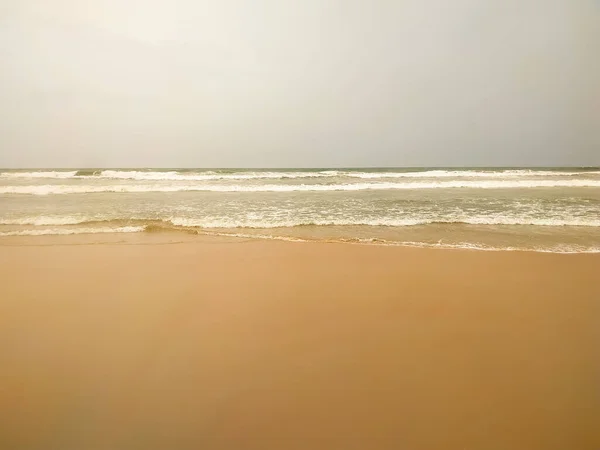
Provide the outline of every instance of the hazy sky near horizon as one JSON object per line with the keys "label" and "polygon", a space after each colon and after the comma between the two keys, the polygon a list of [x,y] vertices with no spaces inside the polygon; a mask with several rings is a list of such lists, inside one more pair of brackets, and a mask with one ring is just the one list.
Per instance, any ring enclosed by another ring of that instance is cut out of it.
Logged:
{"label": "hazy sky near horizon", "polygon": [[600,165],[600,0],[370,0],[218,0],[0,0],[0,167],[246,167]]}

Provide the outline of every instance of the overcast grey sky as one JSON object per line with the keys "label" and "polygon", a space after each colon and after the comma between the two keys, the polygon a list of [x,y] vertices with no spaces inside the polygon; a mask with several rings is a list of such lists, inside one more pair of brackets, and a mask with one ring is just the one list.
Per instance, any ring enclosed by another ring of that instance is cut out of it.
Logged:
{"label": "overcast grey sky", "polygon": [[0,167],[205,167],[531,165],[600,165],[600,0],[210,0],[0,0]]}

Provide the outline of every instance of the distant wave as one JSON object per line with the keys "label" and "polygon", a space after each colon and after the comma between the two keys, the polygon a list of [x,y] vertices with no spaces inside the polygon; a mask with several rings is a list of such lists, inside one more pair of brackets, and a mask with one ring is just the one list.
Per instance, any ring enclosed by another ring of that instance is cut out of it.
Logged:
{"label": "distant wave", "polygon": [[155,171],[130,171],[108,170],[97,171],[91,170],[80,170],[67,172],[61,171],[51,172],[47,171],[35,172],[4,172],[0,173],[0,178],[54,178],[66,179],[70,178],[77,179],[106,179],[152,181],[201,181],[234,180],[275,179],[318,178],[337,176],[338,171],[306,172],[252,172],[220,173],[212,171],[201,172]]}
{"label": "distant wave", "polygon": [[31,172],[0,172],[0,178],[53,178],[64,179],[76,177],[77,171],[35,171]]}
{"label": "distant wave", "polygon": [[563,177],[600,175],[600,171],[557,171],[528,169],[492,170],[437,170],[393,172],[332,170],[316,171],[245,171],[226,173],[211,171],[153,171],[131,170],[92,170],[85,169],[76,171],[38,171],[16,172],[0,172],[0,178],[24,178],[37,179],[41,178],[60,179],[84,179],[88,178],[157,181],[196,181],[241,180],[280,179],[325,178],[342,177],[365,179],[424,178],[476,178],[509,179],[528,177]]}
{"label": "distant wave", "polygon": [[483,180],[471,181],[465,180],[463,181],[414,182],[392,183],[388,182],[372,183],[328,184],[276,185],[238,185],[182,184],[148,184],[132,185],[128,184],[114,185],[30,185],[0,186],[0,194],[14,194],[37,195],[99,193],[105,192],[122,193],[166,192],[196,191],[219,192],[312,192],[335,191],[388,190],[445,189],[461,188],[482,189],[512,189],[535,188],[568,187],[600,187],[600,180]]}
{"label": "distant wave", "polygon": [[205,181],[228,180],[279,179],[318,178],[336,176],[337,172],[331,172],[327,171],[323,172],[242,172],[226,174],[213,172],[197,173],[183,173],[174,171],[166,172],[119,171],[105,170],[98,175],[99,178],[118,179],[143,180],[154,181],[154,180],[177,181]]}
{"label": "distant wave", "polygon": [[492,178],[509,179],[521,177],[566,177],[592,175],[600,175],[600,171],[575,172],[520,169],[514,170],[490,171],[468,170],[435,170],[419,172],[353,172],[345,173],[346,176],[364,179],[408,178]]}
{"label": "distant wave", "polygon": [[112,179],[153,180],[192,181],[281,179],[341,177],[368,179],[406,178],[460,178],[464,177],[485,178],[526,177],[561,176],[572,176],[586,174],[600,174],[600,172],[571,172],[549,171],[521,170],[489,171],[475,171],[463,170],[459,171],[435,170],[416,172],[369,172],[341,171],[337,170],[313,172],[241,172],[225,174],[212,172],[194,173],[172,171],[166,172],[124,171],[105,170],[99,173],[96,177]]}
{"label": "distant wave", "polygon": [[85,169],[81,169],[76,172],[74,176],[77,177],[88,177],[100,175],[102,171],[101,170]]}

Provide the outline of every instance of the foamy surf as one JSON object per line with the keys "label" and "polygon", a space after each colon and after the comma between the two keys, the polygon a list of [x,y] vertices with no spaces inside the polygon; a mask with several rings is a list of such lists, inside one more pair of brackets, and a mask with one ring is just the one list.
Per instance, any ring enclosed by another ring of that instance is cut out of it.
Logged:
{"label": "foamy surf", "polygon": [[95,185],[45,185],[25,186],[17,185],[0,187],[0,194],[45,195],[86,194],[97,193],[120,193],[181,192],[185,191],[208,192],[230,192],[247,193],[270,192],[320,192],[343,191],[384,190],[419,190],[442,189],[515,189],[538,188],[600,188],[600,180],[519,180],[513,181],[507,180],[489,181],[456,181],[392,183],[388,182],[374,183],[325,184],[275,185],[249,185],[171,184],[149,184],[133,185],[129,184]]}
{"label": "foamy surf", "polygon": [[166,221],[177,226],[204,228],[251,228],[258,229],[281,228],[289,228],[307,226],[346,226],[395,227],[411,227],[423,225],[492,225],[515,226],[526,226],[531,225],[549,227],[600,227],[600,219],[555,218],[539,219],[528,217],[456,217],[451,219],[437,218],[420,218],[398,219],[391,218],[373,219],[354,218],[340,219],[322,219],[304,220],[300,219],[283,221],[279,220],[231,220],[226,218],[218,220],[212,219],[172,218]]}
{"label": "foamy surf", "polygon": [[140,223],[146,225],[159,223],[163,226],[172,225],[178,227],[206,229],[216,228],[221,229],[265,229],[307,227],[329,227],[333,226],[348,227],[357,226],[380,227],[411,227],[429,225],[470,225],[515,226],[566,227],[593,227],[600,228],[600,219],[565,218],[561,217],[539,218],[527,216],[482,216],[426,217],[399,218],[387,217],[375,219],[367,219],[360,217],[352,217],[332,219],[323,219],[317,218],[305,219],[301,218],[281,220],[275,216],[269,217],[267,212],[264,216],[253,218],[242,217],[238,218],[217,218],[171,217],[159,219],[155,218],[101,217],[42,216],[0,220],[0,225],[30,225],[41,226],[64,225],[79,225],[103,223],[105,224],[131,222]]}

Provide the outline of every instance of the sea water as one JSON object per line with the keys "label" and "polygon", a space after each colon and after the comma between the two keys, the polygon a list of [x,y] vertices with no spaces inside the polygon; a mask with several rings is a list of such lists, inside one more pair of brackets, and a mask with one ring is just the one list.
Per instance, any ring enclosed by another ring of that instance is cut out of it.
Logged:
{"label": "sea water", "polygon": [[529,250],[555,252],[600,252],[600,168],[464,168],[324,169],[162,169],[0,170],[0,236],[68,234],[171,232],[245,236],[266,239],[343,241],[379,244],[469,248],[487,250]]}

